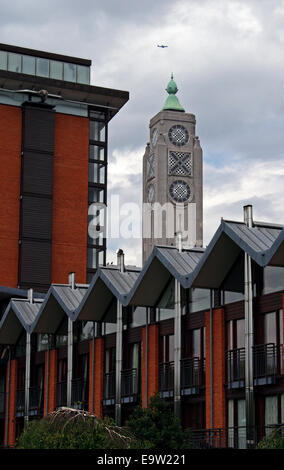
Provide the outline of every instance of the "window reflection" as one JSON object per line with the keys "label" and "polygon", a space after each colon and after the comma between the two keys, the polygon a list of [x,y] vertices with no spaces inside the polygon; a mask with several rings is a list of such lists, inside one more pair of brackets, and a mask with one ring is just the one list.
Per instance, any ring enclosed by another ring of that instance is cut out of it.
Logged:
{"label": "window reflection", "polygon": [[266,266],[263,271],[263,279],[264,283],[263,290],[263,294],[279,291],[284,289],[284,268],[282,267],[270,266]]}

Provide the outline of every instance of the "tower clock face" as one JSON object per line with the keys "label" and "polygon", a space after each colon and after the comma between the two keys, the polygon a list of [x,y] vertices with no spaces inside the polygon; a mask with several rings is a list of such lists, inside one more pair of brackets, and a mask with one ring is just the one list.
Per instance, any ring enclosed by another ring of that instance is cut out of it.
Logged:
{"label": "tower clock face", "polygon": [[150,184],[147,189],[147,199],[149,203],[153,203],[155,198],[155,189],[154,184]]}
{"label": "tower clock face", "polygon": [[180,125],[175,125],[170,128],[170,129],[168,133],[168,136],[171,143],[179,147],[184,145],[188,142],[189,138],[189,134],[187,130],[184,126]]}
{"label": "tower clock face", "polygon": [[158,137],[158,132],[157,128],[154,128],[152,135],[152,146],[155,147],[157,143]]}
{"label": "tower clock face", "polygon": [[173,200],[179,203],[185,202],[189,199],[191,192],[189,185],[186,182],[182,180],[176,180],[170,185],[169,192]]}

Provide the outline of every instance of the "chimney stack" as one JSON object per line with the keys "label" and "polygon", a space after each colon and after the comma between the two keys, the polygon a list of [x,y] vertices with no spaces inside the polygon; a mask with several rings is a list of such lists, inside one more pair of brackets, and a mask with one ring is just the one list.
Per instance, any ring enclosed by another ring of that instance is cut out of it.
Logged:
{"label": "chimney stack", "polygon": [[253,226],[253,210],[252,205],[247,205],[243,207],[244,213],[244,221],[247,226],[247,227],[252,228]]}
{"label": "chimney stack", "polygon": [[117,255],[117,265],[120,272],[125,272],[124,255],[124,253],[122,249],[118,249],[116,253]]}

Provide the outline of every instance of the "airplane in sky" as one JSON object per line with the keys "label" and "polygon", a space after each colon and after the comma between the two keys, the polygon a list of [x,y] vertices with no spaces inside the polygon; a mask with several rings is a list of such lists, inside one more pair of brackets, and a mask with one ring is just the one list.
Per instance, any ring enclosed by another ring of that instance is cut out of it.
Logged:
{"label": "airplane in sky", "polygon": [[163,48],[167,48],[169,46],[165,45],[157,45],[157,47]]}

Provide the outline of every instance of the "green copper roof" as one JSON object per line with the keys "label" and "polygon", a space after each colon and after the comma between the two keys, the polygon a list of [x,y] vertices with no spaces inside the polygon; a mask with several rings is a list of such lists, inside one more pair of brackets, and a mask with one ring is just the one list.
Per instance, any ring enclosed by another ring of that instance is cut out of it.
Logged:
{"label": "green copper roof", "polygon": [[171,78],[171,79],[168,84],[166,90],[167,91],[169,95],[166,100],[165,104],[162,110],[184,111],[185,111],[183,107],[181,106],[177,97],[175,96],[178,90],[177,86],[174,80],[173,79],[173,75],[172,73]]}

